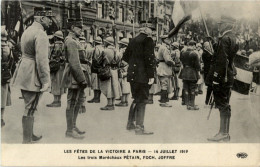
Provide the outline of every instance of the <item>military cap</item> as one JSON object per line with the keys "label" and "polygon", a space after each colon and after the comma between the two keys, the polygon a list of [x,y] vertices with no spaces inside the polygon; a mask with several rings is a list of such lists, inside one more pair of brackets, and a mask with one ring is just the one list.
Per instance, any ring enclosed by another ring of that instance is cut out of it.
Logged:
{"label": "military cap", "polygon": [[245,50],[241,50],[241,55],[245,55],[244,56],[246,55],[246,51]]}
{"label": "military cap", "polygon": [[62,31],[57,31],[54,33],[54,37],[61,38],[59,39],[64,39]]}
{"label": "military cap", "polygon": [[236,21],[237,20],[229,16],[226,16],[222,15],[220,19],[220,22],[218,23],[227,23],[234,24]]}
{"label": "military cap", "polygon": [[192,40],[188,42],[188,46],[196,46],[196,42],[193,40]]}
{"label": "military cap", "polygon": [[34,16],[41,16],[54,17],[52,14],[52,11],[50,7],[35,7],[34,10]]}
{"label": "military cap", "polygon": [[102,44],[102,40],[100,36],[97,36],[95,40],[95,44],[96,43]]}
{"label": "military cap", "polygon": [[110,36],[106,38],[105,38],[104,42],[106,42],[111,45],[114,45],[114,38]]}
{"label": "military cap", "polygon": [[6,41],[8,36],[8,34],[6,30],[5,31],[5,27],[2,26],[1,29],[1,40]]}
{"label": "military cap", "polygon": [[129,43],[129,39],[128,38],[124,38],[120,40],[119,43],[120,44],[126,45],[126,47]]}
{"label": "military cap", "polygon": [[177,42],[173,42],[172,45],[173,47],[178,48],[179,48],[179,43]]}
{"label": "military cap", "polygon": [[202,48],[202,46],[199,42],[198,44],[197,42],[196,47],[198,47]]}
{"label": "military cap", "polygon": [[146,21],[141,21],[140,23],[141,27],[146,27],[151,29],[152,30],[156,30],[156,26],[155,21],[152,21],[154,20],[150,18],[148,21],[144,20]]}
{"label": "military cap", "polygon": [[83,20],[82,19],[70,18],[67,20],[67,23],[70,25],[74,25],[76,27],[82,28],[83,26]]}

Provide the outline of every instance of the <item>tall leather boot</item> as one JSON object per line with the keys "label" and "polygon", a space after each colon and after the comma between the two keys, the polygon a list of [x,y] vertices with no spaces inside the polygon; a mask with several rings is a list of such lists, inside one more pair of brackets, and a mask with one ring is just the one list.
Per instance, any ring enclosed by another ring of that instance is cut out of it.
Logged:
{"label": "tall leather boot", "polygon": [[61,107],[60,95],[54,95],[54,101],[50,104],[45,105],[48,107]]}
{"label": "tall leather boot", "polygon": [[176,88],[174,91],[174,95],[173,96],[170,100],[178,100],[179,98],[179,88]]}
{"label": "tall leather boot", "polygon": [[190,105],[189,103],[188,110],[199,110],[199,108],[196,104],[195,106],[195,94],[190,94],[189,97]]}
{"label": "tall leather boot", "polygon": [[154,132],[145,131],[144,128],[144,120],[145,112],[146,104],[144,103],[137,103],[136,106],[136,125],[135,134],[138,135],[152,135],[153,133]]}
{"label": "tall leather boot", "polygon": [[135,124],[134,123],[135,119],[135,115],[136,103],[132,102],[131,106],[130,106],[128,118],[127,128],[125,129],[130,130],[136,129],[135,128]]}
{"label": "tall leather boot", "polygon": [[184,91],[183,94],[183,99],[184,103],[187,107],[187,109],[190,105],[190,97],[188,92],[186,91]]}
{"label": "tall leather boot", "polygon": [[160,106],[163,107],[173,107],[169,104],[168,103],[169,99],[168,98],[168,94],[167,90],[162,90],[161,98],[161,102]]}
{"label": "tall leather boot", "polygon": [[23,116],[22,120],[23,134],[23,144],[28,144],[32,142],[33,126],[34,117],[30,116]]}
{"label": "tall leather boot", "polygon": [[101,90],[96,90],[97,92],[96,100],[95,103],[100,103]]}
{"label": "tall leather boot", "polygon": [[34,129],[33,131],[34,127],[34,121],[33,119],[33,123],[32,127],[33,125],[32,130],[32,141],[35,142],[36,142],[42,139],[42,138],[41,134],[40,136],[36,136],[34,133]]}
{"label": "tall leather boot", "polygon": [[182,96],[181,94],[182,100],[182,105],[186,105],[185,102],[185,93],[183,92],[185,92],[183,88],[182,91]]}
{"label": "tall leather boot", "polygon": [[71,105],[70,109],[68,109],[67,108],[66,113],[67,129],[66,134],[65,136],[71,138],[78,139],[82,139],[85,137],[83,136],[78,134],[73,127],[74,126],[73,123],[74,112],[73,109],[73,105]]}
{"label": "tall leather boot", "polygon": [[227,132],[228,127],[227,124],[228,126],[227,122],[227,118],[225,114],[224,116],[222,112],[220,118],[220,129],[218,133],[214,136],[210,138],[208,138],[208,141],[220,142],[221,141],[229,141],[230,139],[230,137],[228,133]]}
{"label": "tall leather boot", "polygon": [[77,126],[76,127],[76,123],[79,111],[82,105],[83,104],[77,104],[74,111],[73,122],[73,128],[77,133],[81,135],[85,134],[85,131],[83,131],[79,130]]}
{"label": "tall leather boot", "polygon": [[97,92],[98,94],[97,90],[94,90],[94,97],[90,100],[86,102],[91,103],[95,103],[95,102],[97,98]]}

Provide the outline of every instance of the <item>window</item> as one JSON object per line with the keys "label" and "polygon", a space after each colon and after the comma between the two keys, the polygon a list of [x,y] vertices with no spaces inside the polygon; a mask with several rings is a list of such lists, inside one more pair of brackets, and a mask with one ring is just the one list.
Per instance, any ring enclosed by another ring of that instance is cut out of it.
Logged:
{"label": "window", "polygon": [[98,3],[98,13],[97,11],[98,15],[97,17],[99,18],[103,18],[104,17],[103,12],[103,4]]}

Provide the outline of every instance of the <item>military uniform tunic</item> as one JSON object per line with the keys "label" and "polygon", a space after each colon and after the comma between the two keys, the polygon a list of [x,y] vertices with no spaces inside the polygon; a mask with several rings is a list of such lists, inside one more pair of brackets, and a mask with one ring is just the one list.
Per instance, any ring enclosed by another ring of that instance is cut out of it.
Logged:
{"label": "military uniform tunic", "polygon": [[111,74],[111,78],[105,81],[101,81],[100,85],[101,91],[107,98],[118,98],[120,95],[120,89],[118,79],[118,69],[120,60],[119,58],[119,54],[116,50],[115,47],[110,45],[104,51],[104,59],[105,57],[104,65],[108,65],[113,66],[113,65],[117,64],[117,68],[110,67],[112,68],[110,70]]}
{"label": "military uniform tunic", "polygon": [[[65,93],[65,88],[61,88],[61,82],[65,66],[65,62],[64,47],[64,43],[61,41],[56,41],[53,46],[54,47],[50,49],[50,53],[53,54],[49,56],[51,56],[50,59],[56,59],[60,60],[61,64],[59,70],[57,72],[53,73],[51,73],[51,93],[54,95],[63,95],[61,94]],[[53,51],[51,50],[54,49]]]}
{"label": "military uniform tunic", "polygon": [[44,84],[50,83],[50,74],[48,54],[49,41],[46,33],[42,25],[38,22],[34,22],[30,27],[26,29],[22,36],[21,41],[22,59],[15,72],[13,81],[15,86],[16,86],[22,90],[30,91],[35,92],[40,92],[41,86]]}
{"label": "military uniform tunic", "polygon": [[[9,82],[10,84],[10,78],[8,81],[4,83],[2,81],[1,86],[1,108],[5,108],[5,106],[10,106],[11,104],[11,93],[10,86]],[[1,54],[2,52],[1,56],[1,64],[3,69],[3,65],[2,63],[8,63],[6,64],[10,70],[11,67],[9,66],[10,64],[12,62],[8,62],[12,59],[12,53],[10,48],[7,44],[2,42],[1,45]]]}

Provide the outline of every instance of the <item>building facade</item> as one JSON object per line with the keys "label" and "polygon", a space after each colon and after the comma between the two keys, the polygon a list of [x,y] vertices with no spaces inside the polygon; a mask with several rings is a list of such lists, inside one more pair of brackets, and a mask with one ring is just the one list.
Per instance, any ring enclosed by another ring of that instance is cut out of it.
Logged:
{"label": "building facade", "polygon": [[151,18],[156,19],[157,25],[157,37],[165,32],[169,31],[169,23],[173,9],[174,1],[156,0],[138,0],[134,1],[130,0],[116,0],[112,1],[106,0],[82,0],[78,1],[66,0],[51,0],[45,1],[35,0],[31,1],[2,1],[1,12],[1,23],[6,26],[11,35],[12,34],[20,29],[16,27],[21,18],[25,29],[33,22],[33,11],[34,7],[51,7],[54,15],[52,28],[47,33],[49,36],[59,29],[66,33],[66,22],[69,17],[82,17],[84,25],[83,29],[87,40],[93,39],[97,36],[105,37],[112,34],[112,29],[114,29],[117,41],[124,37],[131,38],[137,34],[139,30],[141,21]]}

